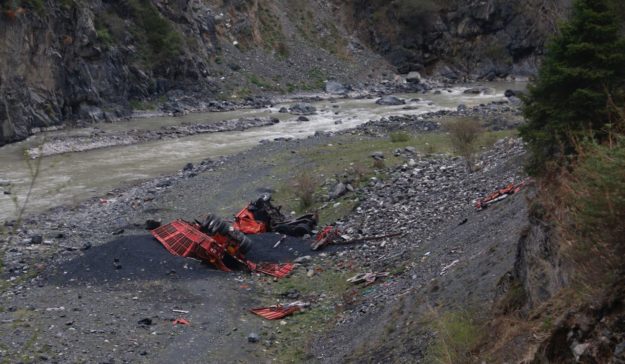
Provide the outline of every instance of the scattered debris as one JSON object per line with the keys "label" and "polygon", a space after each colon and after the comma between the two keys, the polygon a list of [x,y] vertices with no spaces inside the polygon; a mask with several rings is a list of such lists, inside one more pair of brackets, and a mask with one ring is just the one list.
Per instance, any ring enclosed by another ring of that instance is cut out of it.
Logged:
{"label": "scattered debris", "polygon": [[403,233],[396,233],[374,236],[368,236],[352,239],[345,235],[341,235],[340,230],[331,226],[327,226],[319,233],[311,245],[311,249],[316,251],[323,247],[331,244],[344,245],[385,239],[388,238],[403,236]]}
{"label": "scattered debris", "polygon": [[525,180],[520,183],[516,185],[513,183],[508,184],[507,186],[503,188],[493,192],[485,197],[476,201],[475,206],[478,211],[486,208],[490,205],[500,201],[506,198],[510,195],[517,193],[527,184],[528,180]]}
{"label": "scattered debris", "polygon": [[287,237],[287,235],[283,235],[276,243],[273,247],[273,248],[277,248]]}
{"label": "scattered debris", "polygon": [[178,313],[187,314],[191,311],[176,309],[172,309],[173,312]]}
{"label": "scattered debris", "polygon": [[304,308],[310,307],[310,303],[300,301],[296,301],[286,305],[278,305],[267,307],[255,308],[250,310],[251,312],[268,320],[275,320],[283,318],[301,310]]}
{"label": "scattered debris", "polygon": [[348,279],[347,278],[347,282],[355,284],[366,282],[366,285],[370,285],[376,281],[376,279],[381,278],[387,277],[391,274],[388,272],[370,272],[366,273],[361,273],[354,276]]}
{"label": "scattered debris", "polygon": [[147,326],[151,326],[153,323],[152,319],[148,318],[145,318],[138,321],[139,326],[140,325]]}
{"label": "scattered debris", "polygon": [[461,261],[457,259],[451,262],[451,263],[444,267],[443,268],[440,274],[441,276],[445,274],[447,271],[448,270],[454,266]]}
{"label": "scattered debris", "polygon": [[190,322],[187,320],[183,318],[175,318],[177,319],[173,320],[173,325],[190,325]]}

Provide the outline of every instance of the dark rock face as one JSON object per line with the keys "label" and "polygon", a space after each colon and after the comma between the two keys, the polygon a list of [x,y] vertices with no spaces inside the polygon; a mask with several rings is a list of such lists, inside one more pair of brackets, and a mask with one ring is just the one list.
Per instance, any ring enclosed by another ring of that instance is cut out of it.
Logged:
{"label": "dark rock face", "polygon": [[500,0],[479,1],[475,0],[449,2],[445,5],[433,0],[425,0],[414,6],[409,2],[373,2],[353,0],[344,8],[352,18],[361,39],[367,42],[395,65],[400,73],[425,72],[453,80],[474,79],[493,79],[510,75],[529,75],[535,73],[537,56],[542,54],[546,39],[554,30],[557,19],[565,15],[568,1],[558,0],[515,2]]}
{"label": "dark rock face", "polygon": [[205,78],[207,66],[203,58],[215,50],[215,43],[203,48],[203,54],[179,45],[167,52],[161,50],[169,45],[156,37],[154,25],[140,19],[151,16],[154,22],[162,26],[163,39],[180,34],[178,29],[168,23],[171,17],[185,25],[185,31],[199,37],[201,28],[208,36],[214,20],[211,15],[202,9],[193,12],[180,4],[130,5],[125,2],[108,2],[92,1],[87,5],[75,3],[66,6],[60,2],[50,2],[43,12],[27,6],[22,9],[15,18],[0,16],[0,47],[8,52],[8,57],[2,57],[0,64],[0,109],[0,145],[22,139],[41,128],[57,125],[66,120],[107,121],[128,115],[131,110],[128,100],[140,100],[164,94],[172,89],[186,89],[190,92],[210,92],[212,83]]}

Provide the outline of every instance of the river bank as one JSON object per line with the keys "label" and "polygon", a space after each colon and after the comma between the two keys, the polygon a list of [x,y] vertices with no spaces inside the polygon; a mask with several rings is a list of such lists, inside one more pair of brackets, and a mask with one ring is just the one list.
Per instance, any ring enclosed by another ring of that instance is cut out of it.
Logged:
{"label": "river bank", "polygon": [[[310,122],[300,122],[296,116],[279,112],[282,107],[290,107],[293,103],[277,104],[272,108],[247,109],[218,113],[192,113],[179,117],[141,118],[126,122],[93,124],[105,135],[122,136],[118,139],[105,138],[104,141],[123,141],[133,133],[153,135],[168,129],[181,130],[198,125],[209,125],[218,124],[225,120],[278,118],[280,123],[241,131],[227,131],[216,134],[205,133],[179,137],[173,132],[174,139],[157,139],[136,144],[95,149],[77,153],[66,153],[38,159],[39,174],[26,210],[27,214],[35,213],[62,204],[77,204],[82,200],[103,194],[117,187],[160,176],[174,174],[179,166],[189,162],[196,164],[207,158],[213,159],[247,150],[262,141],[269,141],[279,138],[305,138],[320,130],[336,132],[354,128],[368,121],[403,115],[421,115],[441,110],[452,111],[462,104],[469,108],[494,101],[505,101],[504,90],[522,88],[526,84],[484,84],[494,91],[488,94],[464,94],[468,86],[429,92],[425,94],[395,94],[401,99],[405,100],[406,104],[393,106],[376,105],[377,97],[365,98],[330,99],[311,103],[317,110],[317,114],[306,116]],[[15,200],[22,204],[29,190],[31,178],[29,163],[24,157],[25,149],[38,150],[39,146],[47,140],[77,137],[76,140],[90,136],[93,130],[87,129],[68,129],[38,135],[25,141],[5,146],[0,149],[0,178],[11,182],[10,195],[0,195],[0,220],[14,218]]]}

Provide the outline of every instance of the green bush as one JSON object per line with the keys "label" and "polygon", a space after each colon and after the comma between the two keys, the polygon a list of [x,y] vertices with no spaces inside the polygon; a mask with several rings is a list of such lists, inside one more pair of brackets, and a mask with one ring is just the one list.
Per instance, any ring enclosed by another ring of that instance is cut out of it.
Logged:
{"label": "green bush", "polygon": [[479,139],[483,133],[483,130],[478,120],[471,118],[462,118],[457,120],[448,122],[443,125],[445,129],[448,133],[451,145],[455,152],[464,158],[466,162],[468,170],[472,172],[474,165],[474,160],[478,147],[478,143]]}
{"label": "green bush", "polygon": [[300,209],[304,210],[308,208],[313,205],[314,201],[314,194],[318,186],[318,182],[312,174],[308,172],[303,172],[294,177],[292,184],[294,189],[295,194],[299,199]]}
{"label": "green bush", "polygon": [[613,279],[622,275],[625,265],[625,222],[625,135],[616,135],[609,143],[599,144],[591,140],[578,147],[579,158],[570,171],[563,172],[559,179],[560,185],[557,193],[562,199],[559,204],[559,229],[565,243],[564,251],[574,261],[579,280],[591,287],[597,288],[603,285],[612,283]]}
{"label": "green bush", "polygon": [[132,15],[137,26],[134,30],[134,34],[141,42],[141,57],[147,63],[153,65],[157,65],[179,55],[181,51],[181,37],[168,20],[162,17],[157,8],[148,0],[128,0],[128,4],[132,10]]}
{"label": "green bush", "polygon": [[619,33],[620,26],[619,19],[609,4],[609,0],[575,0],[572,18],[562,26],[561,33],[554,38],[549,47],[537,80],[530,85],[524,112],[528,123],[521,128],[521,135],[528,144],[532,155],[528,170],[531,174],[540,174],[545,171],[545,167],[548,161],[560,155],[575,155],[574,140],[590,133],[592,137],[600,141],[606,138],[605,124],[609,121],[607,106],[608,95],[617,96],[622,93],[625,81],[625,40]]}

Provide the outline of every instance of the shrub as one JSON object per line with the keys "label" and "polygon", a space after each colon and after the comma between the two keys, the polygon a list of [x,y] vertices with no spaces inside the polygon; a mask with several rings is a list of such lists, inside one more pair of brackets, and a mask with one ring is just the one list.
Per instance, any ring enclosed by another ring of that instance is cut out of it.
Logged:
{"label": "shrub", "polygon": [[558,179],[559,183],[555,191],[559,199],[557,206],[558,229],[563,241],[563,252],[574,264],[577,280],[590,288],[599,288],[614,281],[612,280],[621,275],[625,266],[625,246],[623,238],[625,234],[625,163],[625,136],[617,135],[608,143],[600,144],[591,140],[577,146],[579,157],[570,170],[561,172]]}
{"label": "shrub", "polygon": [[611,10],[608,0],[575,0],[572,18],[562,26],[561,33],[552,40],[540,69],[538,79],[530,85],[524,112],[527,122],[521,129],[521,135],[528,144],[532,154],[528,172],[537,175],[545,171],[546,163],[561,154],[572,155],[576,152],[573,140],[591,133],[591,137],[601,141],[606,139],[607,134],[604,128],[608,121],[607,94],[618,95],[617,89],[622,91],[625,81],[625,40],[619,33],[620,25],[616,12]]}
{"label": "shrub", "polygon": [[411,138],[410,134],[409,134],[405,132],[398,131],[396,132],[392,132],[389,134],[391,142],[396,143],[409,141]]}
{"label": "shrub", "polygon": [[472,171],[474,166],[474,157],[477,150],[477,142],[483,131],[477,119],[467,118],[462,118],[445,124],[444,125],[444,129],[448,132],[451,145],[455,152],[464,158],[467,164],[468,171]]}
{"label": "shrub", "polygon": [[142,58],[148,63],[154,65],[167,61],[169,58],[177,56],[181,51],[181,37],[168,20],[163,17],[155,6],[148,0],[129,0],[128,3],[132,10],[132,15],[138,27],[135,30],[135,35],[143,42],[141,54]]}
{"label": "shrub", "polygon": [[307,172],[303,172],[294,177],[293,181],[294,193],[299,199],[300,208],[303,210],[313,205],[314,200],[314,194],[318,186],[318,184],[316,180],[311,173]]}
{"label": "shrub", "polygon": [[385,161],[382,159],[374,159],[373,162],[373,168],[379,170],[383,169],[387,166],[385,166]]}

